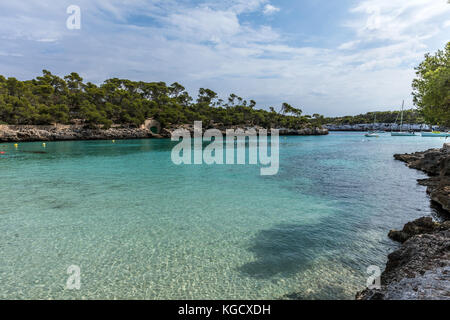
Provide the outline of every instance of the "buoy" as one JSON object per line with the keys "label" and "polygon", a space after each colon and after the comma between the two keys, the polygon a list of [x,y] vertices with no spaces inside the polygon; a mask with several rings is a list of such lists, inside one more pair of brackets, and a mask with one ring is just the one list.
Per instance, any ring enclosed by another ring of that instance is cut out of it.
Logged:
{"label": "buoy", "polygon": [[115,143],[117,141],[113,140],[112,139],[112,143]]}
{"label": "buoy", "polygon": [[42,143],[42,146],[45,148],[46,147],[46,143]]}
{"label": "buoy", "polygon": [[1,151],[0,154],[5,154],[5,152],[3,151]]}
{"label": "buoy", "polygon": [[14,144],[14,147],[17,148],[18,148],[18,144]]}

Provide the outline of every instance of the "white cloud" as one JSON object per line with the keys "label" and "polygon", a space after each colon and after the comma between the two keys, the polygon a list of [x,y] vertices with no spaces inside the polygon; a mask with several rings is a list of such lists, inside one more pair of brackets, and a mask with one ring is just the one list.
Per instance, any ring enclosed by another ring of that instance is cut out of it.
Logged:
{"label": "white cloud", "polygon": [[[141,0],[77,1],[82,11],[82,30],[70,31],[65,28],[66,8],[71,1],[28,0],[26,6],[24,1],[0,3],[0,42],[1,50],[0,69],[4,75],[27,79],[36,76],[44,67],[62,76],[76,70],[88,81],[100,82],[109,77],[120,77],[148,81],[180,82],[194,93],[200,87],[209,87],[222,95],[234,92],[248,99],[253,98],[262,106],[279,105],[285,101],[301,107],[308,113],[323,113],[333,115],[362,112],[378,106],[391,107],[409,96],[415,67],[425,52],[441,47],[449,38],[442,28],[448,25],[448,14],[450,7],[444,0],[365,0],[349,10],[349,17],[345,24],[354,35],[347,37],[335,48],[296,46],[286,41],[282,30],[273,28],[269,25],[244,22],[244,13],[262,13],[271,4],[266,0],[237,0],[211,1],[198,5],[172,0]],[[139,16],[141,24],[129,18]]]}
{"label": "white cloud", "polygon": [[274,6],[270,4],[266,4],[263,10],[263,13],[266,15],[271,15],[275,13],[280,11],[280,8]]}
{"label": "white cloud", "polygon": [[205,41],[221,42],[221,39],[231,37],[239,33],[241,27],[236,13],[229,11],[216,11],[207,7],[205,8],[198,8],[178,13],[171,14],[165,19],[169,24],[172,27],[171,32],[178,33],[178,35],[188,37],[194,37],[198,40]]}
{"label": "white cloud", "polygon": [[362,40],[356,40],[352,41],[346,42],[342,44],[337,48],[340,50],[350,50],[355,48],[361,41]]}
{"label": "white cloud", "polygon": [[394,0],[364,0],[351,10],[354,13],[361,13],[362,15],[360,19],[352,22],[348,25],[355,28],[359,36],[369,40],[387,40],[400,41],[412,38],[426,38],[434,33],[435,19],[450,13],[450,6],[443,0]]}

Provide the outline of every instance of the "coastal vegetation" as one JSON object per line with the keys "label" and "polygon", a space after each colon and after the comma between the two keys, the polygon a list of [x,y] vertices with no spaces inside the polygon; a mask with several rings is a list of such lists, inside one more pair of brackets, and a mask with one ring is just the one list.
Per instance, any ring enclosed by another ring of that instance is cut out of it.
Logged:
{"label": "coastal vegetation", "polygon": [[107,129],[113,124],[125,124],[139,127],[148,117],[157,120],[164,126],[191,123],[197,119],[207,124],[213,122],[226,126],[237,125],[256,125],[268,128],[280,128],[299,129],[316,125],[323,117],[319,115],[309,116],[303,115],[301,110],[284,102],[278,112],[271,106],[268,111],[256,108],[255,100],[247,101],[233,93],[224,102],[213,90],[201,88],[195,101],[180,83],[174,83],[169,86],[162,82],[139,82],[117,78],[109,79],[99,86],[90,82],[84,83],[79,74],[73,73],[61,78],[44,69],[43,75],[27,81],[21,81],[13,77],[7,78],[0,76],[0,123],[9,124],[41,125],[56,123],[66,124],[79,122],[92,127],[99,125]]}
{"label": "coastal vegetation", "polygon": [[438,50],[434,55],[426,54],[424,60],[416,69],[417,78],[413,82],[413,93],[414,101],[425,118],[428,122],[438,124],[443,126],[450,127],[450,42],[448,42],[444,50]]}
{"label": "coastal vegetation", "polygon": [[[267,128],[278,128],[299,129],[307,127],[319,127],[325,124],[348,125],[373,123],[374,119],[381,123],[395,123],[399,118],[400,110],[371,112],[354,116],[328,117],[318,114],[304,115],[301,109],[284,102],[280,107],[270,107],[266,110],[257,107],[254,100],[247,101],[235,94],[231,94],[226,100],[221,99],[216,92],[209,89],[200,88],[196,99],[192,98],[183,86],[176,82],[170,85],[163,82],[146,82],[115,78],[109,79],[98,85],[89,82],[85,83],[76,72],[61,78],[44,69],[43,75],[31,80],[21,81],[13,77],[7,78],[0,75],[0,124],[24,124],[28,125],[62,123],[60,124],[80,123],[93,127],[100,125],[104,128],[108,128],[113,124],[124,124],[137,127],[144,123],[145,119],[152,118],[159,121],[164,126],[192,123],[197,120],[207,124],[212,122],[226,126],[259,126]],[[405,110],[403,116],[404,123],[427,123],[450,127],[450,41],[444,50],[439,50],[433,55],[427,54],[423,62],[416,68],[417,76],[412,85],[414,102],[418,108]]]}
{"label": "coastal vegetation", "polygon": [[[355,116],[348,116],[329,118],[324,118],[323,121],[325,123],[330,123],[338,125],[345,125],[366,124],[373,123],[375,118],[377,122],[382,123],[394,123],[399,120],[401,110],[398,111],[385,111],[369,112],[364,114],[360,114]],[[405,123],[424,123],[425,119],[422,115],[419,110],[415,109],[407,109],[409,110],[404,110],[403,119]]]}

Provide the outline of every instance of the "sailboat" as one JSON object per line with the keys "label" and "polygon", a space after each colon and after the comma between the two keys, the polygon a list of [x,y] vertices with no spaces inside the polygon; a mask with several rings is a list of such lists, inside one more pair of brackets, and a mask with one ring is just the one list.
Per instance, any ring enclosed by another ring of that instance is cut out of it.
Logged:
{"label": "sailboat", "polygon": [[423,132],[421,133],[422,137],[450,137],[450,132],[444,132],[434,131],[432,132]]}
{"label": "sailboat", "polygon": [[391,132],[391,136],[415,136],[415,134],[414,132],[410,132],[402,131],[403,125],[403,118],[404,104],[404,100],[402,104],[401,116],[401,120],[400,131],[398,132]]}
{"label": "sailboat", "polygon": [[368,133],[365,134],[365,137],[374,137],[378,138],[379,136],[375,131],[376,118],[376,114],[375,113],[374,123],[372,128],[373,130],[368,132]]}

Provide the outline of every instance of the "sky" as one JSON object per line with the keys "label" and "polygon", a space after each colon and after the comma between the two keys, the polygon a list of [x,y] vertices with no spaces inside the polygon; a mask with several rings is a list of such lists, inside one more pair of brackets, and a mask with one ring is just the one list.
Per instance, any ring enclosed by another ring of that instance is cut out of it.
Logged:
{"label": "sky", "polygon": [[[100,85],[105,79],[115,77],[144,81],[180,82],[195,97],[200,87],[212,89],[225,99],[232,92],[248,100],[255,99],[259,108],[280,107],[283,102],[287,102],[308,114],[319,113],[328,116],[351,115],[370,111],[399,109],[404,99],[407,106],[412,106],[411,83],[415,75],[414,68],[420,63],[425,53],[442,49],[450,39],[450,4],[445,0],[226,0],[219,1],[207,0],[24,0],[18,1],[0,0],[0,74],[24,80],[38,77],[44,68],[61,77],[75,71],[86,80]],[[67,29],[67,20],[72,15],[66,11],[71,4],[80,7],[80,29]]]}

